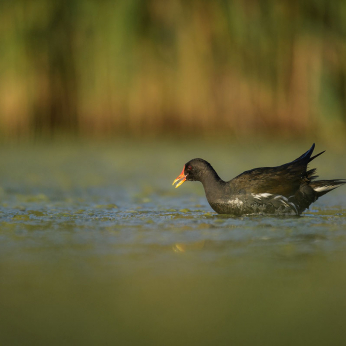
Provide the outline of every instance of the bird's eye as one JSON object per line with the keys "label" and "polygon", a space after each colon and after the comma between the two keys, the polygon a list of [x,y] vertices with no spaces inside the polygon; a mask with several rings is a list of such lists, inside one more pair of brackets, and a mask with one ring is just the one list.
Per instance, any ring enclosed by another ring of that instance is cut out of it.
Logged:
{"label": "bird's eye", "polygon": [[187,168],[189,170],[193,169],[191,168],[193,167],[189,165]]}

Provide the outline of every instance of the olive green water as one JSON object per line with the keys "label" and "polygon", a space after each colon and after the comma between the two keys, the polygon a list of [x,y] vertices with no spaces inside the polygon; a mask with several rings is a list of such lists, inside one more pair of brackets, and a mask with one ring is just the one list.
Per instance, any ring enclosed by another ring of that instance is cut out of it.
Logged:
{"label": "olive green water", "polygon": [[[247,217],[235,218],[216,215],[206,202],[201,184],[187,182],[176,190],[170,185],[181,171],[185,162],[194,157],[201,157],[211,162],[222,178],[229,179],[249,168],[282,164],[296,158],[309,148],[310,144],[250,145],[214,143],[140,143],[121,142],[114,144],[78,144],[11,146],[0,148],[0,345],[339,345],[346,345],[346,187],[341,187],[322,198],[301,217],[282,218],[266,217]],[[346,165],[342,148],[330,148],[313,163],[322,178],[346,178]],[[326,148],[317,145],[317,152]]]}

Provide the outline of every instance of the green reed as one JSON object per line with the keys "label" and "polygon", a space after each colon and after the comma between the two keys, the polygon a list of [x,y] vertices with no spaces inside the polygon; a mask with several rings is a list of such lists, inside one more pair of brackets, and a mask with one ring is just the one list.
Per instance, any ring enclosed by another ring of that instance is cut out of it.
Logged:
{"label": "green reed", "polygon": [[0,129],[3,137],[9,138],[23,135],[50,134],[59,131],[101,136],[115,134],[137,136],[167,133],[184,135],[228,133],[237,136],[259,133],[277,133],[290,135],[311,134],[329,135],[332,130],[345,128],[346,108],[346,7],[345,1],[309,0],[298,2],[287,1],[167,0],[129,0],[107,1],[85,0],[37,1],[3,0],[0,9]]}

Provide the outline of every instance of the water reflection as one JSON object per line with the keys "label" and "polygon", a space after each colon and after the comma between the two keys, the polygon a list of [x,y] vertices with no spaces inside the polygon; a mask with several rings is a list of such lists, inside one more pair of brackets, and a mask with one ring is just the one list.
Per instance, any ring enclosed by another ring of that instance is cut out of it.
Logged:
{"label": "water reflection", "polygon": [[202,250],[205,246],[206,241],[204,240],[200,241],[191,243],[177,243],[173,245],[173,251],[177,253],[183,253],[187,251],[200,250]]}

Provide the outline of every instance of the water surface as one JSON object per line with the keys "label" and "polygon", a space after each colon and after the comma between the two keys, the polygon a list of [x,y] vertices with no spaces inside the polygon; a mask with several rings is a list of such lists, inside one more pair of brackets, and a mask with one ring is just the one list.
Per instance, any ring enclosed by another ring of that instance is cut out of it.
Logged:
{"label": "water surface", "polygon": [[[162,142],[142,143],[118,142],[114,144],[67,143],[63,144],[9,146],[1,148],[0,195],[0,345],[305,345],[344,345],[346,337],[346,207],[345,186],[323,197],[300,217],[232,217],[216,215],[206,202],[201,184],[187,182],[176,190],[170,185],[188,160],[199,156],[208,160],[225,181],[247,169],[281,164],[294,159],[310,147],[306,145],[235,144],[188,142],[178,143]],[[322,178],[346,178],[346,165],[341,148],[331,148],[314,162]]]}

